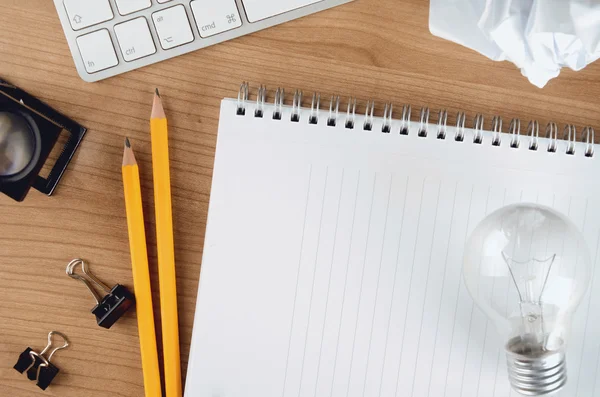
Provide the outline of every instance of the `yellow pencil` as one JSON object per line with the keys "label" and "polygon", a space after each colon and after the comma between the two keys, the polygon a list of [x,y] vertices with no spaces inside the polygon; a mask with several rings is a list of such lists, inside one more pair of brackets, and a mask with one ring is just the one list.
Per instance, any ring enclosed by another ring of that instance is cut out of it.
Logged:
{"label": "yellow pencil", "polygon": [[160,96],[156,89],[151,118],[151,132],[155,206],[157,246],[161,311],[166,397],[180,397],[182,393],[180,361],[179,336],[176,282],[171,194],[169,162],[167,121]]}
{"label": "yellow pencil", "polygon": [[145,397],[161,397],[161,384],[157,348],[148,261],[141,193],[139,171],[129,140],[126,138],[124,151],[122,171],[129,237],[137,316],[145,393]]}

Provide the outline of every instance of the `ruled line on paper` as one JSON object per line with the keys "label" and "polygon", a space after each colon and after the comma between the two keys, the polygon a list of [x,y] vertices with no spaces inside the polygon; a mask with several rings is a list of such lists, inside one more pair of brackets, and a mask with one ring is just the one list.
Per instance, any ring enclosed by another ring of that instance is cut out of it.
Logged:
{"label": "ruled line on paper", "polygon": [[354,233],[359,189],[360,185],[361,173],[359,169],[355,197],[354,205],[352,222],[350,234],[350,243],[348,249],[347,259],[346,264],[346,269],[344,279],[345,279],[344,284],[342,296],[342,302],[340,312],[340,320],[337,335],[336,349],[335,350],[333,370],[333,376],[330,395],[334,394],[333,393],[333,389],[335,384],[335,378],[339,348],[342,323],[341,319],[343,314],[345,302],[347,282],[348,282],[348,271],[350,259],[351,247],[351,243]]}
{"label": "ruled line on paper", "polygon": [[303,228],[301,236],[299,256],[297,270],[296,281],[296,285],[294,297],[290,329],[290,333],[287,352],[286,363],[284,375],[284,379],[282,392],[282,396],[286,395],[285,394],[285,390],[287,378],[288,369],[289,365],[289,359],[291,347],[292,333],[294,326],[295,311],[296,307],[296,302],[298,291],[299,284],[300,266],[302,261],[302,257],[307,219],[308,206],[310,194],[312,177],[312,165],[310,165],[309,170],[308,181],[308,185],[305,204],[304,217],[303,224]]}
{"label": "ruled line on paper", "polygon": [[[581,347],[579,351],[580,359],[579,365],[576,369],[575,376],[571,376],[569,380],[571,382],[570,385],[574,384],[575,381],[578,386],[579,380],[579,375],[581,368],[581,363],[584,357],[583,352],[585,342],[584,338],[581,342]],[[586,224],[588,219],[588,215],[587,212],[589,199],[586,198],[583,214],[584,214],[582,225],[580,231],[583,233],[585,233]],[[576,262],[580,259],[578,254],[576,257]],[[579,242],[577,248],[579,251]],[[575,393],[575,397],[578,395]],[[585,325],[584,328],[585,331]],[[573,317],[574,319],[574,314]]]}
{"label": "ruled line on paper", "polygon": [[[463,365],[463,369],[462,380],[461,384],[460,395],[462,395],[465,382],[466,370],[467,363],[468,359],[469,348],[472,340],[471,335],[472,328],[473,322],[473,316],[476,309],[474,301],[471,306],[471,311],[469,317],[469,322],[467,342],[466,348],[465,359]],[[486,201],[484,213],[484,217],[487,216],[488,212],[489,201],[491,193],[491,186],[489,186],[486,198]],[[479,265],[481,267],[481,260]],[[482,245],[483,247],[483,240]],[[480,367],[481,369],[481,362]]]}
{"label": "ruled line on paper", "polygon": [[357,308],[357,315],[356,319],[352,345],[352,351],[350,359],[349,374],[348,376],[349,380],[347,386],[346,392],[346,396],[348,396],[350,389],[350,382],[353,364],[354,354],[354,350],[356,342],[356,337],[359,320],[360,306],[362,296],[364,277],[365,266],[366,264],[367,249],[369,242],[369,238],[371,234],[371,224],[373,205],[375,193],[375,187],[377,180],[377,173],[375,173],[372,190],[370,206],[368,219],[367,224],[367,233],[365,243],[365,251],[363,259],[362,269],[361,274],[361,285],[358,299]]}
{"label": "ruled line on paper", "polygon": [[[595,289],[596,268],[598,265],[598,257],[600,249],[600,230],[598,236],[596,240],[596,247],[595,252],[594,259],[592,263],[592,273],[590,287],[590,291],[588,301],[587,313],[585,318],[584,333],[584,343],[587,339],[588,333],[588,321],[590,317],[590,312],[592,300],[593,292]],[[581,379],[578,381],[575,396],[579,396],[579,387]],[[580,363],[580,368],[583,366],[584,356],[582,353]],[[600,353],[598,356],[600,360]],[[595,388],[595,384],[594,386],[593,391]]]}
{"label": "ruled line on paper", "polygon": [[[454,225],[454,218],[456,207],[456,199],[458,192],[458,188],[459,184],[456,181],[454,192],[452,208],[452,212],[450,221],[450,225],[447,240],[448,242],[445,255],[444,268],[443,272],[444,276],[446,275],[448,259],[448,257],[450,250],[450,241]],[[434,341],[433,352],[433,356],[435,359],[439,327],[440,312],[446,283],[446,277],[444,277],[442,284],[442,289],[439,302],[438,309],[438,316],[436,324],[436,329]],[[431,382],[433,375],[433,365],[431,368],[428,385],[427,393],[427,397],[430,397]]]}
{"label": "ruled line on paper", "polygon": [[[421,317],[419,324],[419,334],[417,344],[417,353],[415,359],[414,366],[416,367],[418,360],[419,354],[419,350],[421,342],[423,319],[425,310],[425,306],[428,289],[429,281],[429,274],[431,267],[432,249],[429,253],[428,263],[428,267],[426,279],[425,292],[425,298],[423,302],[422,312]],[[440,204],[441,181],[438,186],[433,227],[431,238],[431,242],[429,246],[432,247],[434,243],[434,239],[437,226],[439,206]],[[411,386],[410,395],[413,396],[416,377],[417,376],[413,376],[413,381]]]}
{"label": "ruled line on paper", "polygon": [[404,191],[404,199],[403,203],[401,224],[399,236],[398,241],[398,247],[395,262],[396,266],[394,272],[392,286],[391,300],[386,330],[386,334],[384,344],[385,348],[384,350],[382,371],[380,379],[379,390],[378,396],[381,397],[381,393],[382,389],[384,372],[387,353],[387,348],[389,333],[389,328],[391,321],[392,312],[394,299],[396,282],[397,274],[397,270],[399,266],[399,256],[401,244],[400,243],[402,239],[404,228],[404,221],[406,217],[406,204],[408,193],[408,189],[410,177],[407,177],[405,186]]}
{"label": "ruled line on paper", "polygon": [[[486,320],[485,333],[481,357],[481,362],[483,362],[484,356],[486,349],[486,345],[488,341],[487,336],[487,329],[489,325],[489,320]],[[477,390],[476,395],[479,395],[481,385],[482,367],[483,367],[481,364],[479,371]],[[502,207],[506,206],[507,189],[505,187],[502,202]],[[496,281],[494,278],[492,285],[492,296],[494,296],[494,292],[496,285]],[[495,390],[496,378],[495,374],[492,390]],[[538,200],[535,201],[539,201],[539,192],[538,195]],[[498,365],[498,363],[495,364]]]}
{"label": "ruled line on paper", "polygon": [[[346,170],[342,169],[341,180],[340,193],[339,193],[334,233],[333,242],[333,246],[330,261],[330,265],[328,277],[328,283],[324,314],[327,315],[331,285],[331,281],[333,262],[334,259],[337,241],[337,236],[339,221],[340,210],[344,184],[344,176]],[[321,364],[322,352],[326,321],[324,321],[323,326],[321,332],[321,339],[319,349],[319,355],[317,367],[317,372],[315,384],[315,388],[314,397],[317,397],[317,393]]]}
{"label": "ruled line on paper", "polygon": [[298,391],[298,396],[300,395],[304,373],[304,367],[306,356],[306,347],[308,339],[308,327],[310,326],[313,302],[315,282],[316,280],[318,256],[321,245],[321,234],[323,226],[323,217],[325,206],[325,199],[327,195],[327,188],[329,172],[329,167],[326,167],[325,175],[325,179],[323,191],[323,196],[321,202],[321,207],[319,219],[319,227],[317,237],[317,244],[314,263],[311,289],[309,303],[307,330],[305,336],[303,352],[299,386]]}
{"label": "ruled line on paper", "polygon": [[[450,362],[451,358],[452,350],[451,348],[454,343],[454,330],[455,326],[452,326],[450,347],[448,355],[448,361],[447,359],[448,365],[446,375],[445,385],[444,392],[444,397],[446,396],[450,366]],[[473,184],[470,196],[466,227],[464,241],[466,241],[468,235],[469,227],[469,223],[471,219],[472,202],[474,190],[475,186]],[[459,293],[457,293],[454,313],[456,313],[458,307],[459,299]],[[459,280],[459,285],[458,290],[460,290],[460,277]]]}
{"label": "ruled line on paper", "polygon": [[366,383],[369,366],[369,360],[372,346],[373,326],[375,320],[376,312],[377,301],[379,290],[379,285],[381,273],[381,268],[383,260],[383,251],[388,223],[389,209],[390,200],[393,183],[393,173],[390,177],[390,181],[387,200],[385,213],[385,217],[383,229],[384,230],[380,250],[380,256],[378,273],[377,280],[375,299],[375,306],[373,310],[373,314],[371,322],[367,356],[365,372],[365,380],[363,386],[363,397],[365,396],[367,381]]}
{"label": "ruled line on paper", "polygon": [[408,294],[407,309],[405,312],[404,324],[403,325],[404,328],[401,340],[401,348],[399,358],[399,363],[397,375],[396,380],[396,387],[394,395],[397,396],[400,377],[400,374],[402,359],[404,344],[404,340],[406,332],[407,321],[408,311],[408,304],[410,300],[412,285],[412,278],[414,271],[415,257],[418,240],[419,230],[421,223],[421,216],[423,196],[425,188],[425,179],[422,183],[421,194],[419,202],[419,207],[417,221],[417,227],[415,235],[416,236],[414,244],[413,253],[413,257],[411,271],[409,279],[409,287]]}

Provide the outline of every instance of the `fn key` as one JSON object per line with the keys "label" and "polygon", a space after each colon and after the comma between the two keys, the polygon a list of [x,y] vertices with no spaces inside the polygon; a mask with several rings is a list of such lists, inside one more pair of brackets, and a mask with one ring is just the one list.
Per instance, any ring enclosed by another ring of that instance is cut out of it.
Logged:
{"label": "fn key", "polygon": [[103,29],[78,37],[77,39],[77,43],[86,71],[90,74],[113,67],[118,65],[118,59],[108,31],[109,30]]}

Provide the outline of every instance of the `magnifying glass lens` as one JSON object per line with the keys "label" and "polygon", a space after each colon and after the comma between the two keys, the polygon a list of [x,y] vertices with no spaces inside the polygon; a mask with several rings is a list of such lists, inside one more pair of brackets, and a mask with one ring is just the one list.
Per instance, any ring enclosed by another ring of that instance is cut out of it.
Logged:
{"label": "magnifying glass lens", "polygon": [[17,174],[25,169],[30,163],[34,155],[35,145],[35,141],[29,125],[23,117],[13,113],[0,111],[0,177],[5,177]]}

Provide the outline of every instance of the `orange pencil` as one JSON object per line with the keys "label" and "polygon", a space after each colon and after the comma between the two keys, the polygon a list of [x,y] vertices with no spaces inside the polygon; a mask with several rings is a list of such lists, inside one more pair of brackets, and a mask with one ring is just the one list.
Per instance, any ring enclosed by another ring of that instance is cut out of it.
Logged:
{"label": "orange pencil", "polygon": [[136,305],[138,328],[145,393],[145,397],[161,397],[161,383],[154,320],[151,288],[147,252],[139,172],[137,162],[128,139],[126,138],[123,158],[122,171],[129,238]]}
{"label": "orange pencil", "polygon": [[151,118],[151,136],[155,205],[157,248],[159,277],[164,363],[166,397],[181,397],[182,393],[179,336],[176,278],[174,248],[169,160],[168,130],[166,117],[158,90],[156,89]]}

